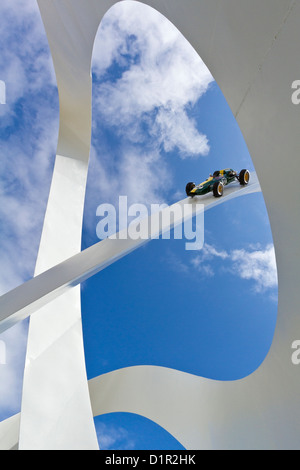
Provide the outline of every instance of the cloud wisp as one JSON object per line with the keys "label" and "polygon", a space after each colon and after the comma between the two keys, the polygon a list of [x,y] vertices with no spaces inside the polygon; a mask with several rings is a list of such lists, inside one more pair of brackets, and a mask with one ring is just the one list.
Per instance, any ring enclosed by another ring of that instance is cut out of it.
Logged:
{"label": "cloud wisp", "polygon": [[101,450],[129,450],[135,448],[135,443],[129,434],[127,430],[120,426],[116,426],[103,423],[97,423],[96,427],[97,431],[98,441],[99,441]]}
{"label": "cloud wisp", "polygon": [[255,292],[264,292],[269,289],[273,289],[277,287],[278,283],[277,278],[277,270],[274,246],[269,244],[265,249],[261,250],[251,251],[250,252],[244,249],[234,250],[231,255],[231,259],[233,263],[233,270],[242,279],[254,281]]}
{"label": "cloud wisp", "polygon": [[264,248],[248,249],[237,249],[229,251],[221,250],[216,249],[213,245],[205,244],[201,253],[194,257],[191,261],[193,268],[197,270],[205,276],[213,277],[215,273],[215,262],[217,258],[219,262],[224,261],[221,265],[222,270],[232,274],[244,280],[252,281],[254,293],[263,293],[269,290],[277,288],[277,270],[274,246],[271,243]]}

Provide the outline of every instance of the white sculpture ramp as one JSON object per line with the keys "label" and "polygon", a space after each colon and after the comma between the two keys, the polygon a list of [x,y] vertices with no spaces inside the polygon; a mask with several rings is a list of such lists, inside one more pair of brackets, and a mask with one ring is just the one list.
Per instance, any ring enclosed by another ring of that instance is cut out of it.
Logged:
{"label": "white sculpture ramp", "polygon": [[[299,242],[300,236],[300,201],[298,196],[299,110],[291,101],[291,85],[299,76],[300,52],[299,48],[300,6],[297,0],[185,0],[148,0],[147,2],[171,20],[189,41],[206,63],[220,87],[241,129],[251,154],[262,189],[270,220],[276,252],[279,286],[278,322],[271,350],[260,368],[247,378],[232,382],[218,382],[167,369],[152,367],[133,368],[112,372],[89,383],[93,412],[97,414],[116,411],[131,411],[154,419],[189,448],[234,448],[299,449],[300,411],[298,404],[300,378],[297,368],[291,363],[291,345],[300,330],[298,288],[296,280],[300,278]],[[64,168],[63,172],[55,171],[53,189],[50,196],[36,275],[79,253],[82,210],[90,136],[90,67],[93,41],[101,18],[114,1],[96,0],[38,0],[45,25],[54,62],[60,95],[61,119],[57,163]],[[64,308],[48,305],[32,316],[27,363],[25,372],[20,441],[20,448],[53,448],[96,447],[85,375],[80,325],[80,301],[78,296],[68,303],[70,316],[63,317]],[[74,225],[74,243],[66,247],[66,225],[62,225],[62,239],[53,239],[49,228],[57,223],[54,207],[70,212],[69,221]],[[70,195],[78,177],[82,195],[74,203],[58,189],[62,175],[69,177]],[[68,361],[58,361],[69,345],[80,357],[78,369],[67,370]],[[59,437],[55,433],[55,426],[69,418],[72,407],[79,410],[77,416],[73,412],[69,427],[61,430]],[[81,424],[86,419],[88,434],[74,435],[74,418]],[[56,397],[50,408],[47,396]],[[81,391],[73,401],[72,390]],[[58,299],[66,299],[76,288]],[[61,394],[54,395],[59,384]],[[137,397],[134,403],[130,395]]]}
{"label": "white sculpture ramp", "polygon": [[[141,233],[149,232],[147,239],[140,237],[132,240],[127,229],[96,244],[43,272],[27,282],[0,297],[0,333],[28,317],[65,293],[105,268],[151,240],[155,243],[154,238],[171,229],[177,224],[185,223],[184,221],[200,212],[206,211],[240,196],[244,196],[261,191],[256,174],[252,172],[250,183],[246,186],[242,186],[238,183],[234,183],[224,188],[224,195],[220,198],[216,198],[211,194],[184,199],[160,211],[162,222],[155,233],[151,234],[151,219],[156,217],[150,216],[135,223]],[[191,207],[184,218],[184,206]],[[171,217],[177,213],[177,218]],[[180,211],[175,210],[179,207]]]}

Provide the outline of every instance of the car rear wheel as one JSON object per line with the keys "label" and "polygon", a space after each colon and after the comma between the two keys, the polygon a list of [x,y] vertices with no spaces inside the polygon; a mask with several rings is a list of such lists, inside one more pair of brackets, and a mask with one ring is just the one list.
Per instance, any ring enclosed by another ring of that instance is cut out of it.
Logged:
{"label": "car rear wheel", "polygon": [[191,196],[190,195],[191,190],[195,188],[196,187],[195,183],[191,182],[189,182],[186,186],[186,192],[187,196]]}
{"label": "car rear wheel", "polygon": [[213,193],[215,197],[221,197],[223,194],[224,186],[222,182],[220,181],[216,181],[213,186]]}
{"label": "car rear wheel", "polygon": [[239,174],[239,181],[241,185],[247,185],[249,183],[250,179],[250,174],[249,170],[245,169],[243,169]]}

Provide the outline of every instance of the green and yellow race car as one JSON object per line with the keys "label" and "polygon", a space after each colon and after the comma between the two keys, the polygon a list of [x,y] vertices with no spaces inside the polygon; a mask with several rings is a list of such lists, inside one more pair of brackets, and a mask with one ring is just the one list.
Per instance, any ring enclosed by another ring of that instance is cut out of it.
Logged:
{"label": "green and yellow race car", "polygon": [[212,192],[215,197],[221,197],[223,194],[224,187],[231,183],[235,181],[239,181],[240,185],[244,186],[248,184],[250,180],[250,174],[249,170],[245,169],[241,170],[240,173],[235,172],[234,170],[229,168],[230,169],[219,170],[214,172],[212,176],[211,174],[208,179],[196,186],[196,183],[189,182],[186,186],[186,192],[187,196],[193,197],[199,195],[203,195]]}

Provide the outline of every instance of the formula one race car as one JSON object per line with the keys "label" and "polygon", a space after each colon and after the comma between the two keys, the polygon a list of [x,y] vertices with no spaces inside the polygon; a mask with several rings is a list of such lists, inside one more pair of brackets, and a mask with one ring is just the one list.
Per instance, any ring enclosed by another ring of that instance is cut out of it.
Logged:
{"label": "formula one race car", "polygon": [[225,170],[216,171],[204,182],[196,186],[196,184],[191,182],[186,185],[186,192],[187,196],[193,197],[197,195],[203,195],[212,192],[215,197],[221,197],[223,194],[224,186],[225,186],[235,181],[239,181],[240,185],[244,186],[248,184],[250,180],[250,174],[249,170],[245,169],[242,170],[238,173],[231,169],[223,169]]}

